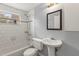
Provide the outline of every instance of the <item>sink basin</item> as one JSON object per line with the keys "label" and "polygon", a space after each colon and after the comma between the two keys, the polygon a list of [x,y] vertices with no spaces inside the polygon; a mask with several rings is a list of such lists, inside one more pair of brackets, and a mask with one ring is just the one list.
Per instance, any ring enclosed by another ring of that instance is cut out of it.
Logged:
{"label": "sink basin", "polygon": [[60,47],[62,45],[62,41],[60,40],[55,40],[49,39],[45,39],[41,42],[44,44],[51,47]]}
{"label": "sink basin", "polygon": [[55,48],[60,47],[61,47],[62,43],[62,41],[61,40],[57,40],[53,39],[53,40],[50,38],[46,38],[42,40],[42,43],[47,46],[48,50],[48,55],[51,56],[55,56],[55,52],[56,54],[55,49]]}

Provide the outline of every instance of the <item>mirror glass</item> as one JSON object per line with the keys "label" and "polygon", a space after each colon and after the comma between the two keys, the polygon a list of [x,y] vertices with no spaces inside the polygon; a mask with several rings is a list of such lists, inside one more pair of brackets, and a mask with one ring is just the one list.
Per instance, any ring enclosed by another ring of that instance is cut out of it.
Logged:
{"label": "mirror glass", "polygon": [[47,14],[47,29],[50,30],[61,30],[62,28],[62,15],[61,10],[58,10]]}

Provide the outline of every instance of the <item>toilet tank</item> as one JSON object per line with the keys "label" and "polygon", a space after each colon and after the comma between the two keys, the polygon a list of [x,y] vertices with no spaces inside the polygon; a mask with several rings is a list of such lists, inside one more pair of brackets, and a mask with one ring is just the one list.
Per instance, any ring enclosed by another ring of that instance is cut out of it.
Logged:
{"label": "toilet tank", "polygon": [[43,48],[43,44],[41,43],[42,39],[36,38],[32,38],[32,43],[33,47],[34,47],[39,50],[42,50]]}

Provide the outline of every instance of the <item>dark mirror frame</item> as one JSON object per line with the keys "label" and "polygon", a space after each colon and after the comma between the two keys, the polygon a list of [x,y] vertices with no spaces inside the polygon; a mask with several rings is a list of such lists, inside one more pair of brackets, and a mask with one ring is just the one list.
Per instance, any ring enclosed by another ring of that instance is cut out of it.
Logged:
{"label": "dark mirror frame", "polygon": [[[62,30],[62,9],[58,10],[57,10],[53,12],[47,13],[47,30]],[[57,12],[60,12],[60,28],[50,28],[49,29],[48,24],[49,18],[48,20],[48,15],[55,13]]]}

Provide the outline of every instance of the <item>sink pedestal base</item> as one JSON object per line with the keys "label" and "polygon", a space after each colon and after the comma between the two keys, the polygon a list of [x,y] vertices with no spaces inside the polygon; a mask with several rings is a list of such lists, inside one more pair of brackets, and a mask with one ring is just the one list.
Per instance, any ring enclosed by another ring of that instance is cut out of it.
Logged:
{"label": "sink pedestal base", "polygon": [[55,47],[49,47],[48,45],[48,56],[55,56]]}

